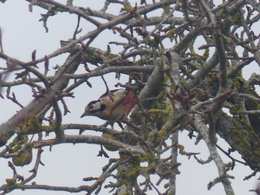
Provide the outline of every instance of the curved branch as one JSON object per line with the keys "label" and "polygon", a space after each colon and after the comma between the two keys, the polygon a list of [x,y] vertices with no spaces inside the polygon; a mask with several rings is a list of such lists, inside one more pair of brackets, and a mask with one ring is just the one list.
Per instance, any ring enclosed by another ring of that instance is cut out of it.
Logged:
{"label": "curved branch", "polygon": [[50,146],[62,143],[73,143],[71,144],[82,143],[94,144],[103,145],[108,145],[115,146],[119,148],[121,148],[128,152],[132,155],[144,155],[146,154],[144,150],[139,146],[133,146],[123,143],[119,141],[114,140],[107,138],[97,136],[85,135],[64,135],[64,139],[62,140],[54,139],[35,141],[32,142],[34,148],[42,147],[46,146]]}

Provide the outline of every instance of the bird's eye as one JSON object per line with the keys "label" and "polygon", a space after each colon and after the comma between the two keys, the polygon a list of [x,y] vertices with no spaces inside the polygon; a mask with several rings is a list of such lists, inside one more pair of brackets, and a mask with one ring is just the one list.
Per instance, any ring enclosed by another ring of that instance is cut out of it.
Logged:
{"label": "bird's eye", "polygon": [[95,112],[99,111],[100,107],[101,107],[101,103],[100,100],[95,100],[97,101],[93,101],[88,104],[87,109],[89,112]]}

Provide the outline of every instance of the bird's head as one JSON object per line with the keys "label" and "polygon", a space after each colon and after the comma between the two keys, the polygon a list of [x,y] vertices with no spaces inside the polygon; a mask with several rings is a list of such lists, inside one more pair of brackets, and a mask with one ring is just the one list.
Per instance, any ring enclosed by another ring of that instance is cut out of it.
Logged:
{"label": "bird's head", "polygon": [[81,116],[81,118],[85,116],[96,116],[102,119],[109,121],[116,121],[121,120],[127,116],[136,104],[136,97],[132,89],[117,89],[115,90],[107,91],[106,93],[101,96],[100,96],[98,100],[92,101],[86,106],[85,111]]}
{"label": "bird's head", "polygon": [[96,101],[91,101],[85,108],[85,110],[83,114],[82,113],[81,118],[85,116],[99,116],[102,111],[105,110],[106,106],[107,105],[103,104],[100,100],[94,100]]}

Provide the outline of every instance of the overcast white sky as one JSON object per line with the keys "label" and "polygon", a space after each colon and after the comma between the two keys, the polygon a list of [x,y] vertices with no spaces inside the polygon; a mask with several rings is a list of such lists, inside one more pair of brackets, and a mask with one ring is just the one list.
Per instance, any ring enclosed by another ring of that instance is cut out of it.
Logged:
{"label": "overcast white sky", "polygon": [[[75,26],[76,16],[65,14],[60,14],[48,20],[49,33],[45,33],[42,23],[38,21],[40,18],[40,13],[45,13],[45,11],[34,7],[33,13],[28,12],[28,3],[21,0],[9,0],[4,4],[0,3],[0,25],[3,30],[3,39],[4,51],[11,56],[25,61],[30,60],[32,51],[37,49],[37,57],[41,57],[53,51],[59,47],[59,41],[71,38]],[[53,147],[51,153],[46,147],[42,157],[42,160],[45,165],[40,167],[35,183],[67,186],[78,186],[84,184],[81,178],[92,176],[94,177],[100,174],[104,165],[108,162],[108,159],[96,157],[100,147],[86,144],[76,145],[65,144]],[[213,163],[201,166],[192,159],[187,161],[187,157],[179,156],[179,160],[182,164],[180,167],[181,174],[177,178],[177,195],[184,195],[192,194],[203,195],[217,195],[224,194],[223,187],[219,184],[208,191],[206,185],[217,176],[217,171]],[[80,116],[85,106],[89,101],[97,98],[106,90],[103,85],[91,89],[86,86],[82,86],[79,90],[75,91],[75,98],[69,101],[69,108],[71,113],[64,118],[64,123],[75,123],[102,124],[101,120],[91,117],[80,119]],[[251,173],[247,167],[237,165],[232,173],[235,178],[232,182],[236,195],[254,194],[248,190],[254,188],[256,177],[248,181],[243,181],[244,177]],[[183,132],[180,137],[180,144],[185,145],[185,150],[193,152],[201,152],[201,159],[207,159],[208,155],[206,146],[202,143],[194,147],[194,140],[187,139],[187,132]],[[1,110],[0,119],[0,123],[4,122],[18,111],[19,107],[7,100],[0,99],[0,106]],[[5,179],[12,176],[12,172],[7,165],[7,160],[0,159],[0,185],[5,184]],[[31,101],[30,90],[20,88],[16,90],[16,94],[20,101],[25,104]],[[54,194],[67,194],[63,192],[47,192],[26,190],[28,191],[14,191],[9,194],[14,195],[25,195],[37,194],[41,195]],[[95,42],[94,46],[105,49],[110,35],[105,34],[102,38]],[[28,175],[32,166],[26,166],[18,170]],[[51,63],[56,64],[62,63],[64,59],[60,58],[55,60],[51,60]],[[90,1],[89,6],[95,8],[100,1]],[[87,25],[82,27],[86,32],[92,28]],[[82,5],[86,4],[84,0],[74,0]],[[3,61],[0,59],[0,67],[4,66]],[[118,82],[116,81],[111,81],[110,86]],[[112,156],[117,153],[109,153]],[[96,82],[93,78],[92,83]],[[228,163],[228,159],[225,159]]]}

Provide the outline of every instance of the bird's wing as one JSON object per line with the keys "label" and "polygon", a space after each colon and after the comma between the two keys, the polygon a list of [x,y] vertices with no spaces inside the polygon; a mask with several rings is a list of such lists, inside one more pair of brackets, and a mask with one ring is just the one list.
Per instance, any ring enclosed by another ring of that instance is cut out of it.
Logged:
{"label": "bird's wing", "polygon": [[125,108],[121,111],[123,112],[122,115],[127,115],[129,113],[136,103],[136,97],[133,90],[129,88],[126,89],[122,92],[119,93],[124,93],[117,96],[121,98],[119,98],[115,100],[115,103],[111,109],[111,113],[115,111],[115,109],[121,106]]}

